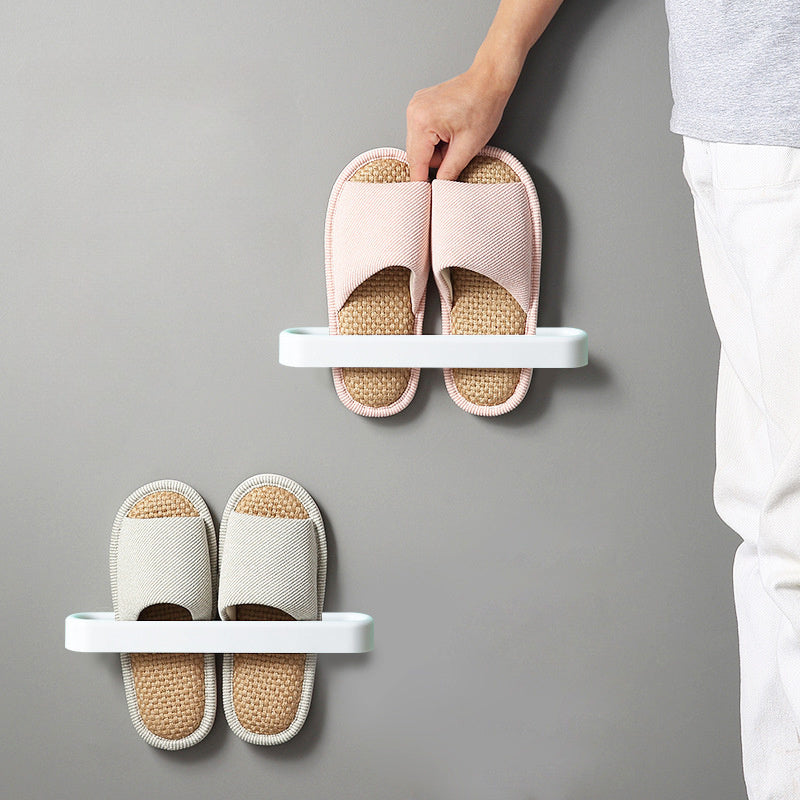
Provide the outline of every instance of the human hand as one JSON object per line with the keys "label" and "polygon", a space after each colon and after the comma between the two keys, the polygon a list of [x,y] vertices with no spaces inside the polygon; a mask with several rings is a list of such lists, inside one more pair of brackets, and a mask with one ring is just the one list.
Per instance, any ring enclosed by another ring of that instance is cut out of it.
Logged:
{"label": "human hand", "polygon": [[438,85],[416,92],[407,107],[407,134],[406,145],[412,182],[428,180],[429,169],[437,169],[436,177],[445,180],[455,180],[470,161],[488,141],[498,127],[513,86],[491,74],[473,66],[470,70]]}
{"label": "human hand", "polygon": [[411,180],[428,180],[429,169],[437,169],[436,178],[454,181],[470,161],[489,140],[499,125],[503,112],[516,83],[528,52],[552,19],[562,0],[501,0],[493,22],[469,70],[448,81],[416,93],[407,107],[407,135],[406,144]]}

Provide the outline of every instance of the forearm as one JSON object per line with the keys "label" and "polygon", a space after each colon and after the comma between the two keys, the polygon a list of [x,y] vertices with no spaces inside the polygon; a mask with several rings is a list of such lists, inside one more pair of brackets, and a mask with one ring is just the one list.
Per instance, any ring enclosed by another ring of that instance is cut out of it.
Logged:
{"label": "forearm", "polygon": [[563,0],[501,0],[493,22],[470,68],[464,73],[435,86],[416,92],[407,109],[407,147],[411,180],[427,180],[430,168],[437,169],[437,178],[444,180],[455,180],[469,161],[489,140],[499,124],[504,110],[518,79],[528,52],[547,26]]}
{"label": "forearm", "polygon": [[518,79],[528,52],[541,35],[564,0],[501,0],[494,19],[485,39],[478,51],[470,69],[494,85],[498,91],[509,97]]}

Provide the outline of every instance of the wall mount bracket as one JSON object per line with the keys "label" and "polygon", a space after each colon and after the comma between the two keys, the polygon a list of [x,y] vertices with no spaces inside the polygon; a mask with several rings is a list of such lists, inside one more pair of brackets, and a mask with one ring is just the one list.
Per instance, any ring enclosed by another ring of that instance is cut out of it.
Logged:
{"label": "wall mount bracket", "polygon": [[65,619],[65,648],[79,652],[139,653],[361,653],[372,651],[374,644],[374,621],[369,615],[352,612],[323,612],[320,621],[116,621],[113,612],[78,612]]}
{"label": "wall mount bracket", "polygon": [[330,335],[327,327],[295,327],[281,331],[279,338],[279,363],[294,367],[393,367],[416,368],[573,368],[588,364],[588,337],[585,331],[570,327],[539,327],[535,335]]}

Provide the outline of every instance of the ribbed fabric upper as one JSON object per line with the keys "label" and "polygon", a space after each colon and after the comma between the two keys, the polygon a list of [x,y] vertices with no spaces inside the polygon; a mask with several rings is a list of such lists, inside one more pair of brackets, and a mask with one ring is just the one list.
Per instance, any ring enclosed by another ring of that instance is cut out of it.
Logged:
{"label": "ribbed fabric upper", "polygon": [[231,511],[227,523],[224,546],[223,564],[220,575],[218,606],[222,619],[230,619],[229,608],[240,604],[257,604],[277,608],[289,614],[297,620],[318,620],[317,575],[318,566],[316,533],[313,520],[258,516]]}
{"label": "ribbed fabric upper", "polygon": [[211,619],[214,605],[211,570],[205,523],[202,517],[167,517],[146,519],[125,517],[121,522],[117,546],[116,565],[117,619],[136,620],[145,607],[162,603],[177,604],[187,609],[194,620]]}
{"label": "ribbed fabric upper", "polygon": [[404,266],[411,271],[411,289],[412,311],[416,313],[425,290],[428,262],[430,184],[425,182],[375,183],[348,181],[343,184],[336,205],[335,221],[331,231],[331,255],[335,310],[340,310],[354,289],[374,274],[389,266]]}
{"label": "ribbed fabric upper", "polygon": [[530,200],[525,186],[522,182],[487,184],[476,184],[453,181],[433,180],[432,188],[431,252],[433,269],[441,292],[450,293],[450,285],[443,271],[453,267],[464,268],[486,275],[509,292],[526,312],[530,307],[533,257],[533,238]]}
{"label": "ribbed fabric upper", "polygon": [[674,103],[671,124],[672,131],[707,141],[800,147],[800,1],[791,0],[666,0],[670,31],[670,66]]}

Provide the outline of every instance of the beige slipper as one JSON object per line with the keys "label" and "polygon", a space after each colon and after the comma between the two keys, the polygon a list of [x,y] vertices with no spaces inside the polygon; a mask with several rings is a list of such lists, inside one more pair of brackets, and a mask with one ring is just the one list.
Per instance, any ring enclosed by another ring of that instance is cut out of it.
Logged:
{"label": "beige slipper", "polygon": [[[320,511],[311,496],[297,483],[282,476],[265,474],[249,478],[236,489],[226,505],[220,528],[220,564],[219,613],[222,620],[276,621],[317,620],[321,618],[325,589],[327,557],[325,533]],[[242,739],[252,744],[269,745],[281,744],[292,738],[303,726],[309,710],[315,677],[316,654],[284,654],[240,653],[225,654],[223,665],[223,705],[230,728]]]}
{"label": "beige slipper", "polygon": [[[128,497],[119,509],[112,528],[110,562],[113,608],[117,620],[170,621],[209,620],[213,617],[216,570],[216,541],[212,518],[204,501],[194,489],[179,481],[164,480],[144,485]],[[147,743],[160,749],[175,750],[190,747],[203,739],[212,727],[216,709],[215,658],[213,654],[121,653],[121,663],[128,707],[134,727]]]}

